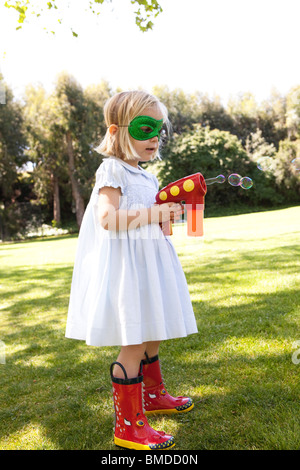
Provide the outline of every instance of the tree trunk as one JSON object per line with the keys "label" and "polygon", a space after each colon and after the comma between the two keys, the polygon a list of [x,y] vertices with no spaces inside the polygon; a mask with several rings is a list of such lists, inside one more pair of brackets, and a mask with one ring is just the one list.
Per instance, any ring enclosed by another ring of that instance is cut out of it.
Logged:
{"label": "tree trunk", "polygon": [[71,183],[72,191],[72,195],[75,202],[76,219],[78,227],[80,228],[85,209],[84,201],[80,193],[79,185],[75,176],[75,165],[74,152],[72,138],[70,131],[68,131],[66,135],[66,139],[68,159],[68,167],[69,175]]}
{"label": "tree trunk", "polygon": [[59,189],[59,184],[57,176],[53,173],[51,175],[51,179],[53,187],[53,220],[57,223],[55,224],[60,224],[61,222],[60,200]]}

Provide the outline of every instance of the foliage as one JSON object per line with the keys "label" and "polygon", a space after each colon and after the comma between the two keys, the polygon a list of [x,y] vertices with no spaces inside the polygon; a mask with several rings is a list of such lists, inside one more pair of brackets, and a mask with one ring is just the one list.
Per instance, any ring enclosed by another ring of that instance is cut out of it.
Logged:
{"label": "foliage", "polygon": [[[206,215],[214,214],[225,207],[234,212],[298,203],[299,197],[300,172],[291,165],[292,160],[299,157],[298,117],[299,91],[295,86],[285,98],[274,91],[269,99],[259,106],[251,94],[241,94],[224,106],[216,95],[212,98],[197,92],[189,94],[180,89],[171,90],[166,86],[155,86],[152,92],[167,106],[172,127],[169,139],[162,148],[163,160],[148,165],[157,175],[162,186],[183,176],[200,171],[207,179],[223,173],[227,178],[231,172],[253,178],[254,186],[248,191],[225,184],[215,184],[208,188],[206,199]],[[103,158],[93,150],[107,131],[103,115],[104,102],[115,93],[106,80],[85,89],[70,75],[63,72],[57,79],[53,92],[48,95],[42,87],[28,86],[22,104],[14,99],[11,91],[7,88],[7,104],[0,106],[0,199],[4,213],[10,204],[29,202],[39,205],[43,213],[43,221],[50,223],[53,219],[56,225],[76,222],[79,227],[94,183],[95,172]],[[10,218],[3,215],[2,220],[7,222],[6,237],[17,236],[16,224],[9,222]],[[260,157],[268,157],[272,162],[272,167],[263,171],[258,170],[257,164]],[[21,177],[26,168],[33,168],[30,181]]]}
{"label": "foliage", "polygon": [[45,91],[42,87],[35,88],[31,86],[26,89],[24,110],[28,142],[29,144],[26,154],[29,161],[33,162],[34,166],[33,170],[35,183],[35,192],[41,203],[46,204],[52,203],[53,191],[53,181],[54,177],[58,178],[61,182],[67,179],[67,173],[63,163],[63,148],[57,125],[57,108],[58,104],[54,96],[48,97]]}
{"label": "foliage", "polygon": [[45,213],[42,209],[41,205],[37,204],[33,201],[26,202],[13,202],[6,206],[0,205],[0,241],[13,240],[18,240],[26,238],[29,232],[36,229],[42,225],[45,217]]}
{"label": "foliage", "polygon": [[296,137],[294,138],[300,137],[300,86],[294,86],[290,91],[287,96],[287,127],[289,131],[289,137]]}
{"label": "foliage", "polygon": [[139,9],[135,12],[136,16],[136,24],[142,32],[145,32],[152,29],[154,25],[150,18],[152,17],[155,18],[163,11],[157,0],[149,0],[151,1],[143,0],[131,0],[131,4],[137,4]]}
{"label": "foliage", "polygon": [[[101,107],[99,106],[100,94],[98,101],[94,101],[91,106],[91,100],[85,94],[81,86],[72,77],[67,74],[61,74],[57,82],[55,93],[57,101],[57,107],[58,119],[57,126],[62,138],[67,169],[70,182],[78,227],[80,227],[83,216],[86,203],[90,195],[92,184],[96,170],[100,162],[99,155],[94,152],[91,146],[99,134],[101,127],[98,123],[103,122],[103,102]],[[108,96],[108,89],[107,92],[106,99]]]}
{"label": "foliage", "polygon": [[26,160],[24,153],[26,142],[23,127],[23,111],[21,105],[13,100],[13,95],[10,89],[6,86],[6,103],[0,106],[0,200],[4,202],[4,204],[9,204],[10,200],[14,197],[14,184],[18,177],[18,173],[17,170]]}
{"label": "foliage", "polygon": [[261,129],[257,129],[255,133],[251,133],[247,137],[245,147],[247,154],[254,162],[258,163],[260,159],[266,156],[270,158],[274,158],[276,154],[276,149],[273,143],[268,143],[262,135]]}
{"label": "foliage", "polygon": [[277,184],[281,189],[285,196],[286,201],[300,201],[300,176],[299,165],[298,168],[291,163],[296,159],[300,164],[300,139],[293,141],[287,139],[280,142],[280,146],[276,158],[275,176]]}
{"label": "foliage", "polygon": [[[18,14],[19,16],[17,21],[19,25],[16,29],[21,29],[26,19],[28,21],[29,14],[32,14],[37,17],[44,17],[52,9],[57,10],[59,17],[57,21],[59,25],[63,23],[63,10],[57,0],[39,0],[38,2],[33,0],[11,0],[4,3],[5,7],[14,9]],[[135,16],[135,21],[140,31],[145,32],[152,29],[154,24],[152,20],[158,16],[163,11],[157,0],[130,0],[131,4],[136,5],[138,9],[134,12]],[[85,8],[89,10],[92,14],[97,15],[101,14],[101,5],[105,2],[111,2],[114,0],[81,0],[81,2]],[[71,29],[73,37],[78,37],[78,33],[77,33]],[[68,7],[69,9],[71,6],[71,2],[69,2]],[[55,34],[53,30],[50,33]]]}
{"label": "foliage", "polygon": [[[103,104],[110,94],[110,90],[107,83],[103,82],[95,87],[90,87],[84,91],[78,83],[70,76],[62,73],[58,78],[54,92],[49,97],[42,88],[27,87],[25,102],[25,112],[29,145],[27,152],[28,159],[34,162],[35,190],[40,202],[55,207],[53,219],[60,223],[59,210],[60,199],[55,201],[58,191],[62,192],[71,213],[72,199],[74,200],[76,212],[76,198],[82,197],[85,204],[89,198],[95,171],[99,164],[99,156],[93,150],[93,143],[95,144],[100,133],[104,132],[103,125]],[[69,136],[69,143],[72,147],[74,160],[70,168],[69,149],[65,136]],[[69,187],[73,176],[74,178],[73,185]],[[78,187],[74,190],[75,183]]]}
{"label": "foliage", "polygon": [[268,143],[273,143],[278,150],[279,142],[287,137],[286,118],[286,98],[280,95],[274,90],[268,100],[265,100],[259,107],[252,94],[248,93],[240,94],[235,97],[230,99],[226,107],[222,103],[219,97],[216,95],[211,98],[208,95],[197,92],[191,94],[187,93],[180,89],[171,90],[166,86],[154,86],[153,92],[166,106],[168,110],[173,132],[179,134],[185,131],[192,130],[195,123],[199,123],[203,126],[207,126],[213,129],[225,130],[236,136],[245,144],[248,136],[259,129]]}
{"label": "foliage", "polygon": [[262,135],[268,143],[273,143],[277,150],[279,146],[279,142],[287,137],[287,123],[286,112],[287,114],[286,96],[282,95],[273,89],[269,98],[269,99],[263,101],[258,109],[257,120],[257,128],[262,131]]}
{"label": "foliage", "polygon": [[192,128],[194,123],[200,122],[202,118],[201,101],[201,96],[197,93],[193,94],[189,94],[178,88],[171,91],[168,86],[154,86],[152,91],[154,95],[158,97],[160,100],[167,107],[170,122],[172,126],[172,132],[175,134],[179,134]]}
{"label": "foliage", "polygon": [[155,164],[153,168],[162,186],[190,174],[201,172],[206,179],[222,174],[227,178],[232,173],[250,177],[254,182],[254,187],[248,191],[235,187],[230,186],[227,182],[223,184],[215,184],[208,188],[206,199],[207,208],[214,206],[229,206],[245,204],[250,206],[261,205],[271,205],[280,203],[284,200],[276,191],[274,184],[276,180],[272,174],[259,171],[255,162],[243,147],[241,141],[235,136],[226,131],[221,131],[217,129],[212,130],[208,127],[203,127],[199,124],[194,126],[194,130],[174,137],[163,150],[164,157],[162,161]]}
{"label": "foliage", "polygon": [[208,127],[203,127],[196,123],[192,132],[186,132],[176,136],[171,140],[168,147],[163,151],[166,155],[162,162],[162,170],[159,174],[163,185],[169,178],[177,179],[191,173],[201,171],[208,178],[215,176],[215,171],[230,173],[236,172],[245,173],[249,164],[246,153],[237,137],[225,131],[221,131],[217,129],[212,130]]}
{"label": "foliage", "polygon": [[269,100],[266,100],[260,107],[257,103],[252,93],[242,93],[230,99],[227,106],[227,111],[233,120],[233,124],[232,128],[227,130],[238,136],[244,145],[250,133],[254,133],[257,129],[261,129],[263,137],[269,142],[273,142],[277,149],[280,140],[286,137],[286,112],[285,99],[276,92],[274,90]]}

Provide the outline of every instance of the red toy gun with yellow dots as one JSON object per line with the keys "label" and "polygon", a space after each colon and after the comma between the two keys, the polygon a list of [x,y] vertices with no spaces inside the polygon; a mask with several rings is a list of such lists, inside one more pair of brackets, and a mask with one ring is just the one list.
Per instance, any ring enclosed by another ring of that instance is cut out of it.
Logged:
{"label": "red toy gun with yellow dots", "polygon": [[[204,200],[207,190],[207,186],[216,183],[224,183],[225,179],[225,176],[221,174],[215,177],[211,178],[205,180],[201,173],[196,173],[178,180],[169,184],[158,192],[156,196],[156,200],[157,204],[162,204],[168,202],[180,203],[185,202],[185,206],[187,211],[187,232],[188,236],[203,236],[203,222]],[[172,235],[172,224],[166,223],[162,227],[165,235]]]}
{"label": "red toy gun with yellow dots", "polygon": [[[203,236],[203,222],[204,200],[207,190],[205,179],[201,173],[195,173],[169,184],[163,188],[157,193],[156,198],[157,205],[169,202],[173,202],[180,203],[185,202],[185,206],[187,211],[187,232],[188,236]],[[165,235],[172,235],[172,224],[163,224],[163,231]]]}

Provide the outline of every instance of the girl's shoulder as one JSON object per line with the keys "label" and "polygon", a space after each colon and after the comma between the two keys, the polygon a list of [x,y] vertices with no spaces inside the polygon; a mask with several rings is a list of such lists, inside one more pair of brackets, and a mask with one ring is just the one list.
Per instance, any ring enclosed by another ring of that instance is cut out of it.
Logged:
{"label": "girl's shoulder", "polygon": [[127,183],[127,178],[126,171],[122,164],[118,160],[120,159],[109,157],[104,159],[98,168],[96,172],[96,187],[99,189],[104,186],[121,187],[123,190]]}
{"label": "girl's shoulder", "polygon": [[143,181],[150,180],[152,185],[153,184],[158,188],[158,182],[156,176],[151,173],[140,167],[137,168],[120,159],[116,157],[108,157],[103,160],[96,173],[96,180],[97,182],[101,180],[103,185],[103,180],[113,182],[118,185],[122,188],[128,184],[134,184],[142,178]]}
{"label": "girl's shoulder", "polygon": [[120,159],[118,159],[114,157],[105,157],[98,168],[97,172],[102,171],[117,170],[122,171],[123,166],[122,165]]}

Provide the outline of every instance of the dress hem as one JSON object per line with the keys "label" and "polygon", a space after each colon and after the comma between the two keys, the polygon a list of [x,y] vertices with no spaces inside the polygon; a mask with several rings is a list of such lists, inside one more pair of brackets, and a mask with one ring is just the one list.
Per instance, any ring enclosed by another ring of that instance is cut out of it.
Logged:
{"label": "dress hem", "polygon": [[[168,334],[169,333],[162,334],[162,332],[155,335],[147,336],[146,335],[138,341],[136,340],[124,340],[113,339],[109,340],[108,336],[104,334],[99,335],[99,333],[95,335],[95,330],[88,334],[83,333],[84,330],[77,325],[73,325],[66,328],[65,338],[72,339],[81,341],[85,341],[88,346],[104,347],[113,346],[127,346],[132,345],[141,344],[145,342],[156,341],[162,341],[186,337],[192,334],[197,334],[198,330],[196,326],[187,327],[185,332],[176,332]],[[94,336],[101,337],[101,341],[97,341]],[[193,323],[194,318],[192,318],[190,323]],[[103,338],[106,338],[106,341],[103,341]]]}

